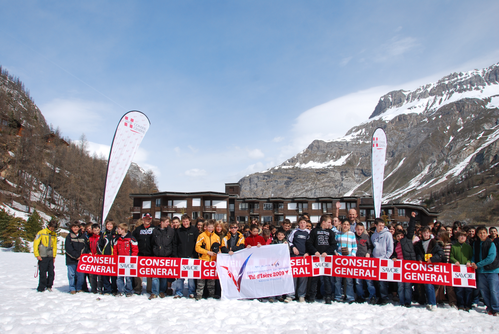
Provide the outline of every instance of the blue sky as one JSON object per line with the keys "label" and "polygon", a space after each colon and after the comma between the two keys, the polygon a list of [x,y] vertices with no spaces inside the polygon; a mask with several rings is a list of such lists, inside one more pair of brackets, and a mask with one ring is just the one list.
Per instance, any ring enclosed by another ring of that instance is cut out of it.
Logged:
{"label": "blue sky", "polygon": [[342,136],[353,126],[367,120],[381,96],[394,89],[411,89],[455,71],[465,71],[489,66],[499,61],[498,30],[499,1],[147,1],[22,1],[0,0],[0,65],[22,80],[48,122],[72,140],[78,140],[84,132],[92,152],[107,153],[117,122],[128,110],[141,110],[151,119],[151,126],[135,159],[142,167],[155,171],[161,191],[224,191],[224,183],[237,181],[245,175],[277,165],[304,149],[315,139],[332,139]]}

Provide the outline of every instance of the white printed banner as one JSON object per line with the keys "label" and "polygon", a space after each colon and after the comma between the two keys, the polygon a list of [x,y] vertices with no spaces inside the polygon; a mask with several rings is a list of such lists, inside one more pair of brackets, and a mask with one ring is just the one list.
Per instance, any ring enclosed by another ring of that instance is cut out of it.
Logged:
{"label": "white printed banner", "polygon": [[372,166],[372,186],[374,205],[375,214],[375,218],[381,217],[381,207],[383,191],[384,170],[385,166],[385,162],[387,146],[387,140],[385,132],[381,128],[377,128],[374,133],[372,137],[372,154],[371,158]]}
{"label": "white printed banner", "polygon": [[292,293],[294,292],[294,287],[288,246],[284,244],[278,245],[270,245],[245,249],[236,252],[232,255],[224,254],[219,254],[217,258],[217,270],[222,290],[222,298],[229,299],[261,298]]}
{"label": "white printed banner", "polygon": [[181,258],[180,273],[180,278],[200,279],[201,277],[201,260],[199,259],[191,259],[183,258],[182,260]]}
{"label": "white printed banner", "polygon": [[103,203],[102,222],[104,223],[129,168],[133,158],[140,144],[149,128],[150,124],[149,120],[146,115],[139,111],[130,111],[122,117],[117,127],[111,148],[108,163]]}
{"label": "white printed banner", "polygon": [[316,256],[312,257],[312,272],[313,276],[332,276],[333,262],[333,256],[325,256],[327,257],[319,256]]}
{"label": "white printed banner", "polygon": [[379,281],[383,281],[402,282],[402,261],[396,261],[385,259],[380,259]]}

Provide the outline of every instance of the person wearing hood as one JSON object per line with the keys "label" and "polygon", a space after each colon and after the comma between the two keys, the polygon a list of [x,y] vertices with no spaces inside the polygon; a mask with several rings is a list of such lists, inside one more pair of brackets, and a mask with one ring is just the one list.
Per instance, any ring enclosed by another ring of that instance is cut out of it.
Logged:
{"label": "person wearing hood", "polygon": [[[173,243],[173,257],[184,258],[197,258],[197,254],[195,250],[196,242],[199,234],[199,230],[197,226],[191,224],[191,219],[189,215],[185,214],[181,216],[181,226],[175,230],[175,237]],[[175,283],[175,295],[177,299],[183,297],[184,284],[185,280],[184,278],[178,278]],[[188,290],[189,298],[195,298],[196,288],[196,284],[195,279],[188,279]]]}
{"label": "person wearing hood", "polygon": [[[385,222],[380,218],[375,218],[375,225],[376,229],[371,238],[373,246],[372,256],[375,258],[384,259],[389,259],[393,252],[393,239],[392,235],[389,231],[385,226]],[[378,303],[382,305],[388,303],[388,282],[380,281],[379,283],[380,297],[381,297]],[[369,300],[369,304],[376,304],[375,296]]]}

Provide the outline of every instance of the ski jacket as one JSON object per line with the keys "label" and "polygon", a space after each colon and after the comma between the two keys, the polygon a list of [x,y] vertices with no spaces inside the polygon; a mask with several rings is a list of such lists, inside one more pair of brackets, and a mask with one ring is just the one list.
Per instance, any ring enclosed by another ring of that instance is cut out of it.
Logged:
{"label": "ski jacket", "polygon": [[393,244],[393,237],[389,231],[386,227],[380,232],[375,231],[371,238],[372,243],[373,247],[372,255],[374,258],[389,259],[392,254],[394,249]]}
{"label": "ski jacket", "polygon": [[88,240],[88,247],[87,252],[89,252],[93,255],[97,255],[102,253],[100,251],[99,248],[99,242],[101,238],[101,235],[99,234],[92,234]]}
{"label": "ski jacket", "polygon": [[165,227],[167,228],[162,229],[159,227],[155,228],[152,234],[152,247],[153,255],[159,257],[168,257],[172,256],[173,252],[173,242],[175,235],[175,230],[170,226]]}
{"label": "ski jacket", "polygon": [[203,233],[198,236],[196,244],[195,249],[198,254],[200,259],[206,261],[216,261],[216,254],[213,256],[207,255],[208,251],[211,251],[213,245],[216,243],[220,244],[220,240],[217,234],[213,232],[204,231]]}
{"label": "ski jacket", "polygon": [[307,240],[306,243],[307,250],[309,254],[313,255],[317,252],[321,253],[319,254],[325,253],[329,255],[334,255],[337,248],[336,235],[331,229],[323,229],[322,227],[318,226],[311,231]]}
{"label": "ski jacket", "polygon": [[152,237],[152,233],[155,227],[151,225],[147,228],[143,225],[141,225],[134,229],[132,236],[136,239],[138,244],[139,256],[153,256],[151,241]]}
{"label": "ski jacket", "polygon": [[[403,237],[399,242],[395,242],[394,247],[394,249],[396,249],[398,244],[400,244],[401,249],[403,258],[403,260],[408,260],[415,261],[417,260],[416,255],[412,241],[407,237]],[[398,256],[396,251],[394,251],[392,257],[392,258],[396,258],[399,259],[399,256]]]}
{"label": "ski jacket", "polygon": [[175,237],[173,243],[173,257],[188,258],[198,258],[197,254],[195,250],[196,243],[199,233],[199,231],[196,226],[191,226],[188,228],[183,227],[185,226],[181,226],[175,230]]}
{"label": "ski jacket", "polygon": [[247,246],[249,245],[253,247],[258,245],[259,242],[261,246],[266,245],[266,242],[264,238],[260,235],[256,235],[256,236],[251,235],[246,238],[245,239],[245,245]]}
{"label": "ski jacket", "polygon": [[473,256],[473,250],[471,246],[467,243],[465,242],[461,244],[459,242],[451,246],[450,263],[454,264],[458,262],[462,265],[464,265],[472,260]]}
{"label": "ski jacket", "polygon": [[114,255],[131,256],[137,256],[138,254],[138,244],[136,240],[129,231],[125,236],[120,236],[114,240],[113,253]]}
{"label": "ski jacket", "polygon": [[55,258],[57,253],[57,235],[55,232],[51,231],[47,228],[45,228],[37,233],[35,237],[33,245],[34,255],[36,257],[40,256],[41,258],[48,257]]}
{"label": "ski jacket", "polygon": [[369,236],[367,233],[363,233],[360,237],[356,234],[355,234],[357,245],[357,249],[356,256],[359,257],[365,257],[368,253],[371,257],[373,246]]}
{"label": "ski jacket", "polygon": [[495,243],[488,238],[483,243],[480,239],[475,242],[473,248],[473,262],[476,263],[477,269],[477,273],[499,273],[499,258],[497,255],[497,251]]}
{"label": "ski jacket", "polygon": [[[301,228],[296,228],[289,234],[288,238],[289,248],[290,246],[291,257],[300,256],[306,255],[305,254],[307,250],[306,247],[306,243],[309,236],[310,231],[306,229],[305,230],[299,229]],[[297,248],[300,254],[296,255],[293,251],[293,247]]]}
{"label": "ski jacket", "polygon": [[427,259],[430,258],[432,263],[443,262],[445,259],[444,252],[435,239],[431,239],[429,242],[427,252],[425,252],[423,245],[423,240],[418,241],[414,246],[414,249],[416,253],[416,261],[423,261],[427,262]]}
{"label": "ski jacket", "polygon": [[78,264],[78,260],[83,253],[85,252],[86,248],[86,239],[80,231],[77,235],[72,232],[70,232],[67,236],[65,240],[66,265],[71,265]]}
{"label": "ski jacket", "polygon": [[[337,234],[336,233],[337,250],[339,255],[346,256],[356,256],[357,249],[357,245],[356,238],[354,233],[350,231],[348,231],[343,233],[341,232]],[[348,251],[348,255],[343,255],[342,252],[342,248],[346,248]]]}
{"label": "ski jacket", "polygon": [[221,250],[222,253],[229,253],[229,251],[237,252],[236,251],[246,248],[245,247],[245,239],[242,233],[238,231],[234,236],[234,238],[232,238],[232,233],[230,232],[222,239]]}
{"label": "ski jacket", "polygon": [[103,255],[113,255],[113,243],[114,241],[118,236],[115,234],[114,229],[111,231],[107,231],[107,229],[101,237],[98,245],[99,247],[99,253]]}

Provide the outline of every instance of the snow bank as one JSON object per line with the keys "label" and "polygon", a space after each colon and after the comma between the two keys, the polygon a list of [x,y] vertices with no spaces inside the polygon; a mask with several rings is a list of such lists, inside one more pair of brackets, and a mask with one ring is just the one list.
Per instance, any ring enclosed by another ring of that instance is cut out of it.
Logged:
{"label": "snow bank", "polygon": [[36,293],[37,280],[33,276],[36,269],[36,261],[33,254],[14,253],[0,249],[0,293],[2,300],[0,307],[0,333],[185,333],[287,333],[426,333],[439,333],[445,331],[451,333],[497,333],[497,318],[485,314],[483,306],[468,313],[444,307],[431,312],[417,305],[409,309],[391,305],[379,306],[334,303],[330,306],[321,303],[305,304],[261,303],[257,301],[231,301],[203,300],[198,302],[186,299],[175,300],[171,297],[149,301],[145,295],[128,298],[85,294],[69,295],[68,291],[67,274],[63,256],[57,256],[55,281],[53,292]]}

